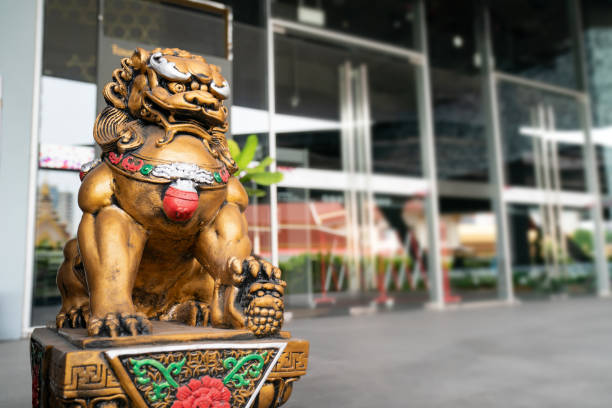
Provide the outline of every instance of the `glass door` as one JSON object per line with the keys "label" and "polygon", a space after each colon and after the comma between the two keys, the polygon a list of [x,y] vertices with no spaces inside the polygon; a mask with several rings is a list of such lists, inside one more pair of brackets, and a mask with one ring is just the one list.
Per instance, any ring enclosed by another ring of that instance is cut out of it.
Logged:
{"label": "glass door", "polygon": [[591,293],[595,290],[594,227],[591,211],[595,198],[587,190],[584,154],[585,134],[581,117],[581,100],[570,92],[536,88],[529,84],[519,84],[509,81],[501,81],[499,85],[501,122],[507,185],[505,199],[507,203],[512,248],[513,276],[516,292],[519,297],[529,297]]}
{"label": "glass door", "polygon": [[332,310],[339,307],[361,307],[379,304],[389,306],[420,304],[427,298],[427,218],[424,213],[423,201],[428,189],[421,164],[421,127],[419,121],[418,72],[422,69],[418,53],[394,47],[372,47],[370,42],[324,30],[303,28],[296,24],[277,21],[273,38],[274,54],[275,126],[277,162],[286,175],[278,190],[279,260],[288,282],[288,304],[295,307],[308,306]]}

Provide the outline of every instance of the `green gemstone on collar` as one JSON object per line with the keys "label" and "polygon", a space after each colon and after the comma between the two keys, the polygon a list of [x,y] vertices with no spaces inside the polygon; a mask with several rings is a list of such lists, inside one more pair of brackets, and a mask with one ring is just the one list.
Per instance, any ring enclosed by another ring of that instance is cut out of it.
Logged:
{"label": "green gemstone on collar", "polygon": [[154,166],[150,164],[144,164],[146,165],[142,166],[140,170],[141,174],[146,175],[147,175],[153,171]]}
{"label": "green gemstone on collar", "polygon": [[215,171],[213,174],[215,180],[219,183],[221,183],[222,182],[222,178],[220,174],[218,174],[220,173]]}

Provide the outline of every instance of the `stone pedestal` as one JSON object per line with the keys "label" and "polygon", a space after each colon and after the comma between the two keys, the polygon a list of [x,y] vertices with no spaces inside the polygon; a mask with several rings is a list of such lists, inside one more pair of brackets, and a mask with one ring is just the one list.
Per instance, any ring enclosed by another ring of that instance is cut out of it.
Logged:
{"label": "stone pedestal", "polygon": [[289,332],[283,332],[276,338],[256,339],[250,331],[197,328],[166,322],[155,322],[152,335],[111,338],[87,337],[85,329],[66,329],[44,328],[34,330],[31,339],[31,352],[33,407],[68,407],[91,408],[114,407],[195,408],[201,406],[216,408],[243,407],[266,408],[278,407],[289,399],[295,381],[306,374],[309,345],[307,341],[291,338]]}

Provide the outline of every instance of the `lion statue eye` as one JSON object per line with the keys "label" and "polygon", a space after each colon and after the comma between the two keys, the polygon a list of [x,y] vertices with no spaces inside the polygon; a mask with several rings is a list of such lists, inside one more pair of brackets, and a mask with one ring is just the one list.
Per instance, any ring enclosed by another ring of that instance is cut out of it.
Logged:
{"label": "lion statue eye", "polygon": [[186,88],[185,84],[181,83],[174,82],[170,82],[168,85],[168,89],[169,88],[171,92],[176,93],[180,93],[185,91],[187,89]]}

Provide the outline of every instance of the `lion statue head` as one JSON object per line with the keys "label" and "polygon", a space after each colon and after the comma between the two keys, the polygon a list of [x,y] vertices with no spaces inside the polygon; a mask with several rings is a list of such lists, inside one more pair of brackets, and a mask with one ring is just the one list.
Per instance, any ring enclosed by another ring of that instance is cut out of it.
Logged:
{"label": "lion statue head", "polygon": [[186,133],[200,138],[211,154],[225,164],[231,174],[237,170],[236,164],[230,155],[225,136],[228,126],[228,109],[222,104],[230,95],[229,83],[222,77],[219,67],[207,63],[203,57],[178,49],[155,49],[150,52],[138,47],[131,57],[122,59],[121,67],[113,71],[113,81],[104,86],[103,95],[108,105],[98,116],[94,125],[94,139],[104,152],[115,150],[122,152],[136,149],[144,143],[144,139],[139,129],[148,123],[160,126],[165,129],[165,135],[155,142],[159,146],[170,143],[177,132]]}

